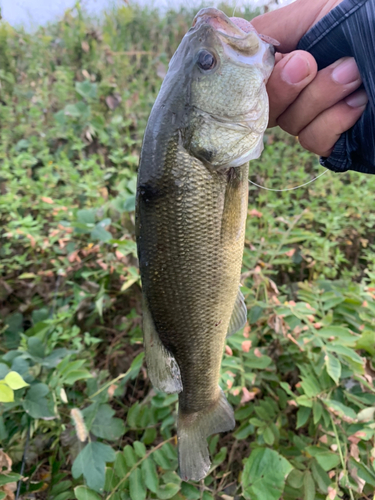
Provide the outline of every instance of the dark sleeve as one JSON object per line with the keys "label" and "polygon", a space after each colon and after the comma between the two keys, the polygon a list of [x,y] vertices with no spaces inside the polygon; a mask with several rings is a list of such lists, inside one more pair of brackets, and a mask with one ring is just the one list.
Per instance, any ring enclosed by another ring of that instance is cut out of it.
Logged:
{"label": "dark sleeve", "polygon": [[321,164],[336,172],[344,172],[348,170],[353,170],[366,173],[375,174],[375,49],[375,0],[345,0],[319,21],[299,42],[298,49],[305,50],[311,53],[317,61],[319,69],[325,68],[340,58],[350,56],[355,58],[362,78],[364,87],[369,97],[369,102],[361,118],[351,129],[343,134],[337,142],[331,155],[327,158],[321,158]]}

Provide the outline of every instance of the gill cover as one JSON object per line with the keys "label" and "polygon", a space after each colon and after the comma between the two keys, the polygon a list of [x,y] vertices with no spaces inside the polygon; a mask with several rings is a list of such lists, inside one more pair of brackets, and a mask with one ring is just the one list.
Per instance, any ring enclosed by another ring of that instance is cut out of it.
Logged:
{"label": "gill cover", "polygon": [[[197,15],[188,34],[196,47],[194,66],[190,68],[191,74],[189,101],[189,112],[184,138],[184,145],[192,155],[218,169],[240,166],[250,160],[258,157],[263,149],[263,135],[268,123],[268,97],[266,91],[266,84],[274,65],[274,47],[266,42],[254,31],[245,32],[223,13],[215,9],[201,9]],[[202,53],[207,64],[202,66]]]}

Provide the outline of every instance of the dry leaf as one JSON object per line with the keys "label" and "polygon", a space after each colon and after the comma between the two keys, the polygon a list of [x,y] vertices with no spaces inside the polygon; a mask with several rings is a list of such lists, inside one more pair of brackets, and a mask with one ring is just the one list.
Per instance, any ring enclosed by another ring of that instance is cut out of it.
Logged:
{"label": "dry leaf", "polygon": [[246,322],[243,332],[243,336],[246,338],[248,338],[251,330],[251,328],[248,322]]}
{"label": "dry leaf", "polygon": [[350,447],[350,454],[358,463],[359,461],[359,449],[357,444],[353,443],[352,443]]}
{"label": "dry leaf", "polygon": [[[12,463],[12,461],[10,457],[1,449],[0,450],[0,470],[2,473],[6,473],[11,471]],[[4,469],[5,467],[5,471]]]}
{"label": "dry leaf", "polygon": [[15,498],[14,492],[16,491],[17,487],[17,483],[15,482],[10,482],[12,483],[8,483],[2,486],[2,492],[4,492],[6,496],[5,496],[3,500],[14,500]]}
{"label": "dry leaf", "polygon": [[332,488],[333,487],[328,487],[328,497],[330,500],[334,500],[336,496],[337,492],[336,489]]}
{"label": "dry leaf", "polygon": [[233,352],[231,348],[229,347],[231,346],[226,345],[225,348],[226,355],[227,353],[230,356],[234,355],[233,354]]}
{"label": "dry leaf", "polygon": [[251,348],[252,343],[251,340],[245,340],[247,341],[243,341],[241,347],[243,352],[249,352],[249,351]]}
{"label": "dry leaf", "polygon": [[241,399],[241,403],[245,403],[255,399],[256,395],[256,393],[255,392],[251,392],[245,387],[242,388],[243,395]]}
{"label": "dry leaf", "polygon": [[106,103],[109,109],[113,110],[117,108],[122,101],[122,99],[120,95],[116,93],[115,94],[107,96],[105,100]]}
{"label": "dry leaf", "polygon": [[253,209],[248,211],[248,215],[252,217],[256,217],[260,218],[264,215],[262,213],[255,209]]}
{"label": "dry leaf", "polygon": [[84,41],[81,42],[81,46],[83,51],[87,53],[90,51],[90,47],[88,42],[84,40]]}
{"label": "dry leaf", "polygon": [[364,487],[366,483],[366,481],[359,477],[357,473],[357,468],[353,467],[350,471],[351,476],[357,484],[359,493],[362,493]]}
{"label": "dry leaf", "polygon": [[108,389],[107,392],[110,398],[112,398],[118,386],[115,384],[111,384]]}
{"label": "dry leaf", "polygon": [[52,204],[55,202],[49,197],[41,197],[41,200],[46,203],[48,204]]}

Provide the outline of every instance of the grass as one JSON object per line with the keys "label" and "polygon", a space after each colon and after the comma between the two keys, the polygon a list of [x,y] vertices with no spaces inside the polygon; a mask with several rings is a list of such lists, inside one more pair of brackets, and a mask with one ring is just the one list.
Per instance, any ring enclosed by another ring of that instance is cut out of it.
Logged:
{"label": "grass", "polygon": [[[190,25],[194,13],[186,9],[164,12],[126,5],[96,21],[76,7],[60,21],[30,34],[0,23],[0,401],[0,465],[0,499],[11,500],[17,483],[21,497],[55,500],[112,498],[116,500],[241,498],[263,500],[372,498],[375,487],[374,446],[375,269],[373,196],[375,179],[358,173],[326,174],[308,186],[278,194],[251,186],[242,282],[248,308],[248,326],[229,339],[223,361],[221,383],[235,409],[237,426],[234,432],[209,438],[214,467],[202,483],[182,483],[177,475],[175,428],[177,397],[153,392],[143,360],[139,279],[134,238],[134,205],[136,172],[144,129],[171,55]],[[323,172],[316,158],[279,130],[268,130],[262,158],[250,163],[251,181],[276,189],[297,186]],[[241,13],[250,19],[251,11]]]}

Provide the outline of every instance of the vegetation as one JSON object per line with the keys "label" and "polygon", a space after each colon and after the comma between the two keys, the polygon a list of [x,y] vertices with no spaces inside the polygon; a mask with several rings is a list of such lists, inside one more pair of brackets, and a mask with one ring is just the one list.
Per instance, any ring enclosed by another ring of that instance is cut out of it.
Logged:
{"label": "vegetation", "polygon": [[[159,12],[126,5],[105,15],[100,23],[86,17],[78,6],[57,23],[30,34],[0,23],[0,443],[0,500],[18,497],[57,500],[229,499],[273,500],[372,499],[375,491],[375,387],[375,238],[373,204],[375,178],[355,173],[327,174],[308,186],[278,194],[251,186],[242,282],[248,308],[248,325],[228,340],[222,367],[221,384],[235,410],[237,426],[233,433],[212,436],[209,441],[214,464],[208,477],[199,484],[182,482],[177,475],[175,427],[177,397],[153,391],[143,359],[139,278],[134,239],[134,201],[137,164],[145,125],[168,61],[194,16],[187,10]],[[303,151],[294,139],[269,130],[262,159],[251,163],[251,180],[274,189],[298,186],[322,171],[315,156]]]}

